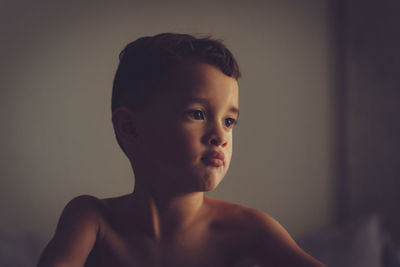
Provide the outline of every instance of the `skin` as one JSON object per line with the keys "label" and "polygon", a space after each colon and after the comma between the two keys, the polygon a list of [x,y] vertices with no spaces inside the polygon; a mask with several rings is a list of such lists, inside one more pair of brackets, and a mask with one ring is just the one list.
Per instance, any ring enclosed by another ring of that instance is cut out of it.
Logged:
{"label": "skin", "polygon": [[270,216],[257,210],[205,196],[203,192],[215,189],[224,177],[229,167],[232,153],[232,130],[239,114],[238,105],[238,85],[236,80],[223,74],[219,69],[207,64],[190,62],[170,75],[164,86],[166,90],[158,94],[147,108],[139,110],[122,107],[113,112],[113,121],[117,134],[123,143],[135,173],[135,186],[133,194],[102,200],[89,196],[82,196],[72,200],[63,211],[55,234],[41,256],[39,266],[83,266],[91,250],[96,246],[101,266],[183,266],[187,267],[204,266],[216,267],[231,266],[325,266],[301,250],[285,230]]}

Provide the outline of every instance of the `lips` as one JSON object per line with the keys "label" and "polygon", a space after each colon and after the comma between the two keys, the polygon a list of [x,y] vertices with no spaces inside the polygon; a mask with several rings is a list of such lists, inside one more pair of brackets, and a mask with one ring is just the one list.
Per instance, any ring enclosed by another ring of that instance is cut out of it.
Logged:
{"label": "lips", "polygon": [[203,163],[210,166],[219,167],[224,165],[224,159],[225,157],[223,153],[215,151],[211,151],[206,153],[205,154],[201,159]]}

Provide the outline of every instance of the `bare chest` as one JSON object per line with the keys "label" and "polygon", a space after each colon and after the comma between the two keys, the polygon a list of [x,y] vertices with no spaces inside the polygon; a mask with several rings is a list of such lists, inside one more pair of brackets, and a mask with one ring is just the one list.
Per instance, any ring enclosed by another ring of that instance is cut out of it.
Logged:
{"label": "bare chest", "polygon": [[232,266],[232,262],[235,255],[235,249],[232,243],[225,242],[221,239],[208,236],[201,236],[196,235],[190,236],[185,236],[167,245],[160,245],[150,240],[138,236],[130,238],[122,235],[116,232],[111,231],[96,245],[98,261],[100,266],[116,266],[133,267],[139,266],[158,267],[181,267],[204,267],[202,266],[217,267]]}

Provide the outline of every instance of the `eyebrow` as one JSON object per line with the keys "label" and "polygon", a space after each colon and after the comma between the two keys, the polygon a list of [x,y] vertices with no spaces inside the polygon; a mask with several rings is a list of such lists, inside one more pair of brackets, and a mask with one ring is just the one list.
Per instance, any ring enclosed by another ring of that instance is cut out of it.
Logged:
{"label": "eyebrow", "polygon": [[[201,103],[207,105],[208,103],[209,102],[205,99],[203,98],[199,98],[195,97],[194,98],[190,98],[188,101],[188,103]],[[237,107],[233,106],[228,110],[231,112],[237,114],[238,118],[239,116],[239,109]]]}
{"label": "eyebrow", "polygon": [[232,106],[230,110],[232,112],[238,115],[236,116],[239,116],[239,109],[233,106]]}

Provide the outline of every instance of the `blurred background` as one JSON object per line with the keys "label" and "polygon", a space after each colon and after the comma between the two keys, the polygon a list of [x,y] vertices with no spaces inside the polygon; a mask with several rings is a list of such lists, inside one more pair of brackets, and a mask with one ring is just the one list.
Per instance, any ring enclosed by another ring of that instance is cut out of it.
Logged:
{"label": "blurred background", "polygon": [[400,1],[319,0],[211,1],[52,1],[0,0],[0,118],[1,122],[0,143],[0,230],[6,237],[16,243],[14,236],[30,236],[40,251],[54,232],[58,218],[65,204],[76,195],[89,194],[102,198],[132,193],[134,180],[130,164],[118,146],[112,129],[110,108],[112,80],[118,63],[118,54],[127,43],[140,37],[165,32],[174,32],[207,35],[223,40],[237,58],[243,75],[239,82],[241,118],[234,135],[234,154],[230,170],[219,188],[209,194],[215,197],[260,209],[276,218],[298,240],[366,214],[377,214],[381,225],[394,240],[400,241],[399,187],[400,161],[400,123],[400,52]]}

